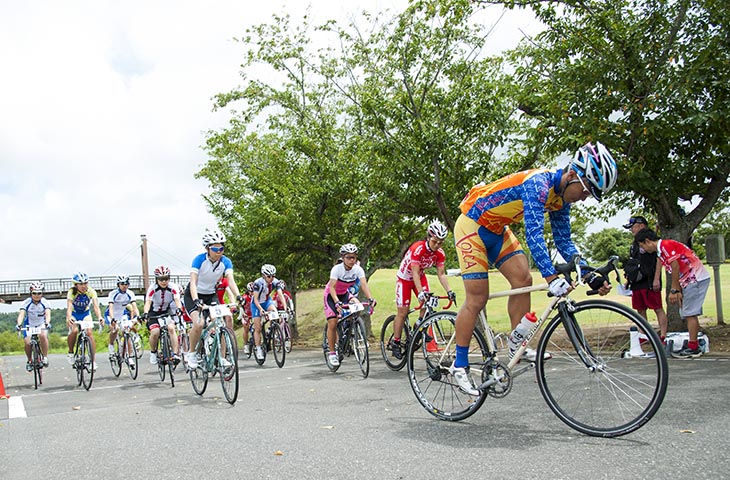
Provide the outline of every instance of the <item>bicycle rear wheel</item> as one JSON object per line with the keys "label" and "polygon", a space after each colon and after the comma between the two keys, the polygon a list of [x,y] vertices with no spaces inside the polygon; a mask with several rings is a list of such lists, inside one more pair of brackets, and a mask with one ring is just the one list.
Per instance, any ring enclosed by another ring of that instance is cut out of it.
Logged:
{"label": "bicycle rear wheel", "polygon": [[204,367],[203,364],[208,361],[202,346],[202,342],[206,340],[202,338],[199,342],[198,354],[200,358],[197,368],[192,368],[188,367],[192,386],[196,394],[203,395],[207,387],[208,379],[208,373]]}
{"label": "bicycle rear wheel", "polygon": [[[473,396],[462,392],[449,370],[456,356],[455,329],[455,321],[456,315],[451,311],[428,316],[412,334],[408,345],[407,358],[409,382],[414,393],[419,402],[429,413],[442,420],[457,421],[465,419],[475,413],[485,401],[487,394],[481,391],[479,396]],[[475,377],[473,383],[479,386],[481,377],[488,354],[487,344],[481,332],[475,328],[469,345],[469,358],[470,374]]]}
{"label": "bicycle rear wheel", "polygon": [[[380,350],[387,367],[394,371],[400,371],[405,365],[407,361],[407,357],[404,351],[403,346],[407,347],[407,340],[409,336],[408,318],[406,317],[403,328],[401,338],[402,338],[400,347],[393,345],[395,315],[390,315],[384,322],[381,330],[380,341]],[[401,357],[399,360],[393,352],[395,348],[399,348],[401,353]],[[403,339],[406,339],[404,343]]]}
{"label": "bicycle rear wheel", "polygon": [[279,368],[282,368],[285,362],[286,352],[284,344],[284,337],[279,325],[275,323],[272,326],[271,333],[271,337],[270,341],[276,363]]}
{"label": "bicycle rear wheel", "polygon": [[142,358],[144,351],[143,339],[142,338],[137,332],[133,332],[132,334],[132,338],[135,344],[136,350],[136,358],[138,359]]}
{"label": "bicycle rear wheel", "polygon": [[125,335],[124,340],[126,344],[126,348],[124,351],[124,361],[128,368],[130,375],[132,379],[136,379],[138,375],[138,363],[136,362],[137,356],[136,344],[135,343],[130,335]]}
{"label": "bicycle rear wheel", "polygon": [[40,350],[40,346],[37,342],[32,344],[31,360],[34,373],[34,382],[35,388],[36,390],[41,383],[42,385],[42,355]]}
{"label": "bicycle rear wheel", "polygon": [[329,356],[329,347],[327,335],[327,325],[325,324],[323,332],[323,341],[322,345],[325,363],[331,372],[335,372],[339,369],[340,365],[334,365],[330,363]]}
{"label": "bicycle rear wheel", "polygon": [[369,351],[368,344],[364,322],[360,317],[352,325],[353,331],[351,340],[352,344],[352,349],[361,371],[364,378],[367,378],[369,374]]}
{"label": "bicycle rear wheel", "polygon": [[94,351],[92,347],[90,339],[85,336],[82,338],[81,349],[81,382],[87,391],[90,389],[93,381],[94,374],[93,363]]}
{"label": "bicycle rear wheel", "polygon": [[286,320],[279,325],[281,330],[284,343],[284,348],[286,353],[290,353],[292,349],[292,337],[289,322]]}
{"label": "bicycle rear wheel", "polygon": [[112,371],[115,377],[119,377],[122,368],[121,361],[122,356],[121,355],[121,349],[120,344],[118,336],[114,342],[113,349],[114,347],[114,354],[110,355],[109,359],[111,366]]}
{"label": "bicycle rear wheel", "polygon": [[[591,436],[612,437],[624,435],[638,429],[651,419],[663,402],[668,382],[668,370],[666,356],[660,339],[647,322],[634,311],[620,304],[600,299],[578,302],[567,321],[559,315],[548,325],[538,344],[536,372],[540,390],[549,407],[561,420],[574,429]],[[571,326],[575,328],[578,350],[568,335]],[[543,361],[543,355],[548,350],[552,355],[551,359]],[[643,345],[640,336],[645,339]]]}
{"label": "bicycle rear wheel", "polygon": [[[239,388],[239,375],[237,361],[235,337],[227,327],[220,330],[218,350],[220,357],[218,364],[219,374],[224,395],[228,403],[232,405],[236,402]],[[222,354],[225,349],[225,356]]]}

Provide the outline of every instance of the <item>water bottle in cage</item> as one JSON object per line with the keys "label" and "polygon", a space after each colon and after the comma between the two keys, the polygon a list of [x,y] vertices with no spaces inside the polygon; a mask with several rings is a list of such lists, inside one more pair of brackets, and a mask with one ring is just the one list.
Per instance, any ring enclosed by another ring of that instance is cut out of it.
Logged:
{"label": "water bottle in cage", "polygon": [[536,324],[537,318],[535,312],[527,312],[522,318],[518,325],[511,333],[508,339],[509,353],[509,358],[513,358],[516,351],[520,348],[522,344],[527,338],[530,332]]}

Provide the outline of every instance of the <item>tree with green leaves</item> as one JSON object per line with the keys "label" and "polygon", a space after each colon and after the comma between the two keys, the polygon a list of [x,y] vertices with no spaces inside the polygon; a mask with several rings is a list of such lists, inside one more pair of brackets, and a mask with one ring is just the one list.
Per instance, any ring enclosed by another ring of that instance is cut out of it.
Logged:
{"label": "tree with green leaves", "polygon": [[629,250],[633,240],[632,235],[626,230],[615,228],[606,228],[602,230],[588,235],[586,243],[587,247],[585,253],[593,262],[600,263],[604,263],[612,256],[618,256],[620,263],[624,263],[629,257]]}

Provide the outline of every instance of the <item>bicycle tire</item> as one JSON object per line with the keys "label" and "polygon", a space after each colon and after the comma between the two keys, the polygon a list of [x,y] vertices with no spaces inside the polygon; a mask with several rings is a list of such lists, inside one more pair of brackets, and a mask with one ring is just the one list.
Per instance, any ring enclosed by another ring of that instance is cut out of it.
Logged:
{"label": "bicycle tire", "polygon": [[329,346],[327,336],[327,325],[325,324],[323,332],[323,341],[322,345],[325,363],[329,370],[334,373],[339,369],[340,365],[332,365],[329,360]]}
{"label": "bicycle tire", "polygon": [[203,338],[198,343],[197,353],[201,359],[199,362],[197,367],[191,369],[188,365],[189,371],[189,375],[191,380],[191,384],[195,393],[202,396],[206,390],[208,381],[208,372],[203,367],[203,363],[208,361],[202,346]]}
{"label": "bicycle tire", "polygon": [[352,350],[360,368],[363,378],[367,378],[369,374],[369,368],[370,364],[369,359],[369,351],[366,331],[363,319],[358,317],[353,323],[351,328],[353,329],[351,338]]}
{"label": "bicycle tire", "polygon": [[113,349],[114,347],[114,354],[110,355],[109,359],[112,371],[115,377],[119,377],[121,373],[122,367],[121,363],[120,346],[119,338],[117,337],[114,342]]}
{"label": "bicycle tire", "polygon": [[[168,344],[166,335],[161,333],[158,342],[157,360],[157,364],[158,374],[161,382],[165,381],[167,372],[166,371],[166,364],[165,360],[166,356],[166,352],[165,349]],[[160,330],[161,330],[166,327],[161,327]]]}
{"label": "bicycle tire", "polygon": [[94,350],[88,337],[84,336],[82,340],[82,364],[81,381],[84,387],[88,391],[91,387],[93,382],[94,372],[93,366]]}
{"label": "bicycle tire", "polygon": [[175,362],[172,349],[169,334],[167,337],[167,344],[163,355],[164,361],[167,367],[171,385],[171,388],[174,388],[175,384],[174,378]]}
{"label": "bicycle tire", "polygon": [[137,361],[137,354],[136,345],[133,339],[130,335],[125,335],[125,340],[127,347],[125,355],[125,362],[128,368],[131,377],[134,381],[138,377],[139,365]]}
{"label": "bicycle tire", "polygon": [[186,356],[184,352],[189,352],[190,344],[189,335],[186,333],[181,333],[178,338],[179,342],[179,349],[181,358],[181,362],[184,367],[184,371],[188,371],[188,365]]}
{"label": "bicycle tire", "polygon": [[[460,421],[474,414],[482,406],[488,394],[482,391],[479,396],[472,396],[461,391],[449,370],[456,356],[456,344],[454,339],[456,314],[452,312],[439,312],[426,317],[412,334],[407,351],[407,361],[409,382],[413,392],[421,405],[432,415],[442,420],[453,421]],[[469,357],[470,375],[476,377],[475,385],[480,383],[478,375],[482,370],[488,356],[487,342],[481,332],[475,327],[469,345]],[[426,334],[433,338],[428,342],[423,341]]]}
{"label": "bicycle tire", "polygon": [[[390,370],[399,371],[403,369],[407,362],[407,356],[401,346],[401,359],[398,359],[393,352],[393,347],[392,343],[394,327],[395,315],[390,315],[384,322],[381,329],[380,340],[380,347],[381,353],[386,365]],[[403,327],[401,345],[407,345],[410,333],[410,328],[408,324],[408,318],[406,317]]]}
{"label": "bicycle tire", "polygon": [[275,361],[278,367],[282,368],[284,365],[286,357],[286,352],[284,344],[284,338],[282,332],[278,324],[274,323],[271,329],[271,339],[270,337],[271,346],[274,356]]}
{"label": "bicycle tire", "polygon": [[33,342],[31,352],[31,364],[33,368],[34,376],[34,381],[35,389],[38,389],[38,387],[42,382],[42,356],[40,350],[40,346],[37,342]]}
{"label": "bicycle tire", "polygon": [[281,327],[282,335],[284,342],[284,347],[286,354],[291,353],[292,349],[292,337],[290,328],[288,320],[286,320],[281,323]]}
{"label": "bicycle tire", "polygon": [[[574,429],[590,436],[615,437],[633,432],[650,420],[662,404],[668,384],[668,367],[665,353],[661,340],[645,319],[624,305],[601,299],[594,299],[575,303],[569,318],[577,327],[578,337],[591,361],[595,361],[595,368],[587,368],[568,337],[564,318],[558,313],[545,330],[538,345],[536,371],[539,388],[550,409],[565,423]],[[641,345],[635,336],[635,348],[650,350],[646,356],[640,356],[631,347],[631,327],[637,328],[636,333],[646,335],[647,342]],[[552,359],[544,360],[543,356],[547,350],[552,354]]]}
{"label": "bicycle tire", "polygon": [[219,374],[224,395],[228,403],[232,405],[236,402],[239,389],[239,376],[236,351],[235,337],[227,327],[220,330],[218,351],[222,358],[223,345],[225,345],[226,354],[224,358],[231,364],[227,367],[223,367],[220,361],[218,362]]}
{"label": "bicycle tire", "polygon": [[[267,355],[267,351],[269,348],[269,337],[267,333],[264,329],[262,324],[261,334],[260,332],[261,344],[262,358],[258,358],[258,356],[254,354],[254,358],[257,364],[261,366],[265,363]],[[256,349],[255,345],[253,349]]]}
{"label": "bicycle tire", "polygon": [[81,386],[82,384],[83,361],[82,357],[83,351],[81,344],[83,343],[79,332],[78,334],[74,354],[74,363],[73,367],[76,371],[77,377],[77,386]]}

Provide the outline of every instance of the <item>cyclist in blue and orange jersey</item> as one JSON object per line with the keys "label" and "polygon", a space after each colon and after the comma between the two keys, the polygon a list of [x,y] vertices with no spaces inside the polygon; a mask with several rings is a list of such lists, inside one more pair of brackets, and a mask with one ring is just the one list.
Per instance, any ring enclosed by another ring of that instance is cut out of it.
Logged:
{"label": "cyclist in blue and orange jersey", "polygon": [[[151,285],[146,292],[142,318],[146,320],[146,324],[149,331],[150,361],[152,365],[157,365],[157,349],[160,332],[159,317],[170,316],[175,320],[182,315],[181,287],[174,283],[170,282],[170,269],[165,266],[159,266],[154,270],[155,284]],[[166,324],[170,335],[171,347],[174,353],[174,362],[179,361],[180,355],[177,334],[174,320]]]}
{"label": "cyclist in blue and orange jersey", "polygon": [[348,243],[341,246],[340,251],[340,258],[335,266],[331,269],[329,281],[324,290],[324,311],[327,323],[327,336],[329,348],[329,364],[335,366],[339,365],[339,359],[335,349],[338,340],[337,325],[338,316],[342,315],[343,311],[341,304],[346,303],[360,303],[351,289],[359,283],[360,287],[368,298],[371,308],[375,306],[376,302],[373,298],[363,268],[357,263],[358,247],[352,243]]}
{"label": "cyclist in blue and orange jersey", "polygon": [[[42,326],[49,327],[51,320],[51,308],[43,296],[44,285],[40,282],[36,281],[31,283],[29,289],[31,296],[24,301],[21,305],[17,321],[18,328],[25,326],[38,327]],[[43,330],[39,335],[39,340],[42,356],[42,362],[44,366],[48,367],[48,340],[47,331]],[[31,357],[30,336],[24,330],[24,347],[27,358],[26,370],[30,372],[33,368],[31,361]]]}
{"label": "cyclist in blue and orange jersey", "polygon": [[246,287],[246,292],[243,296],[241,316],[242,323],[244,352],[245,356],[250,354],[250,346],[248,345],[249,337],[250,324],[252,316],[251,306],[253,302],[254,282],[249,282]]}
{"label": "cyclist in blue and orange jersey", "polygon": [[254,334],[255,354],[257,359],[264,360],[264,355],[263,348],[261,344],[261,316],[263,311],[277,311],[277,305],[279,298],[283,298],[283,282],[275,277],[276,269],[274,265],[268,264],[264,264],[261,268],[261,272],[262,276],[253,282],[253,288],[251,306],[251,314],[254,326]]}
{"label": "cyclist in blue and orange jersey", "polygon": [[429,284],[424,270],[435,266],[439,281],[449,297],[455,299],[455,293],[450,289],[445,269],[445,253],[441,247],[448,233],[447,228],[437,220],[429,225],[426,238],[413,243],[405,253],[396,276],[396,303],[397,311],[394,322],[392,343],[390,347],[396,359],[402,359],[404,345],[400,343],[403,326],[410,307],[412,293],[416,294],[420,302],[425,301],[429,292]]}
{"label": "cyclist in blue and orange jersey", "polygon": [[[184,305],[193,323],[190,333],[190,352],[186,352],[186,359],[190,368],[195,368],[199,365],[195,350],[203,329],[203,320],[200,316],[200,309],[204,306],[217,302],[216,287],[221,278],[226,277],[228,281],[228,286],[238,302],[241,303],[243,299],[234,279],[232,262],[224,255],[225,243],[225,237],[220,231],[206,231],[201,239],[206,251],[195,257],[192,262],[190,277],[190,282],[184,292]],[[228,327],[232,328],[232,318],[226,318]]]}
{"label": "cyclist in blue and orange jersey", "polygon": [[[487,185],[480,184],[470,190],[460,205],[461,213],[455,224],[454,235],[466,296],[456,318],[456,358],[451,370],[461,389],[469,394],[478,395],[478,391],[471,385],[468,373],[468,348],[478,314],[485,306],[489,296],[488,268],[490,264],[503,274],[513,289],[533,285],[527,259],[518,240],[509,228],[510,224],[524,220],[527,244],[538,269],[549,285],[550,292],[557,296],[565,295],[573,287],[563,278],[558,276],[550,257],[544,236],[544,214],[548,211],[556,248],[566,261],[579,251],[571,240],[570,205],[574,202],[583,201],[592,196],[599,201],[615,184],[617,177],[616,163],[607,149],[598,141],[595,146],[589,143],[580,148],[567,168],[554,171],[536,169],[514,173]],[[530,293],[511,296],[508,301],[508,312],[513,330],[518,324],[522,316],[530,310]],[[599,288],[602,295],[608,293],[610,286],[604,277],[591,280],[592,288]],[[535,361],[535,352],[530,349],[525,354],[526,360]]]}
{"label": "cyclist in blue and orange jersey", "polygon": [[[129,287],[130,281],[128,275],[119,275],[117,278],[117,288],[109,292],[108,304],[104,314],[105,323],[110,326],[109,341],[108,347],[109,355],[113,356],[115,353],[113,345],[119,330],[117,321],[121,319],[128,310],[134,316],[130,317],[135,319],[140,315],[136,303],[136,295]],[[130,359],[130,363],[134,364],[134,359]],[[136,325],[132,328],[136,331]]]}
{"label": "cyclist in blue and orange jersey", "polygon": [[[76,321],[92,320],[90,309],[91,310],[92,305],[99,324],[103,324],[103,318],[99,307],[98,298],[96,291],[88,285],[88,275],[82,272],[78,272],[72,276],[73,287],[67,292],[67,308],[66,319],[69,330],[67,339],[68,347],[68,360],[69,364],[73,365],[74,359],[74,348],[79,328],[75,324]],[[98,366],[95,360],[95,355],[96,349],[91,327],[85,331],[89,337],[93,349],[92,353],[93,369],[96,370]]]}

